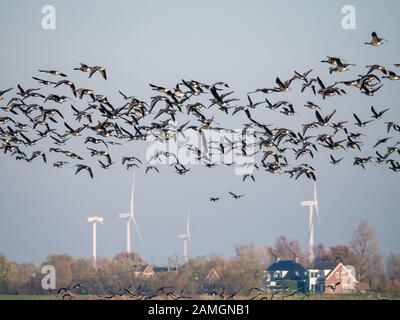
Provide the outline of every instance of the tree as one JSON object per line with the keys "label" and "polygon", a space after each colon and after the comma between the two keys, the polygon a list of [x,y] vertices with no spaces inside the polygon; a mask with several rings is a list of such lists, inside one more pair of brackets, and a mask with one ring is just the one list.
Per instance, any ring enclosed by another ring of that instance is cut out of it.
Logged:
{"label": "tree", "polygon": [[272,258],[272,262],[279,258],[279,259],[283,260],[294,260],[297,258],[302,265],[307,265],[307,256],[300,246],[298,240],[289,240],[284,236],[280,236],[276,241],[274,246],[268,248],[268,252]]}
{"label": "tree", "polygon": [[67,254],[63,254],[57,255],[53,254],[49,255],[43,263],[43,265],[51,265],[55,267],[56,273],[56,287],[58,288],[67,287],[73,280],[73,275],[71,266],[73,265],[74,258]]}
{"label": "tree", "polygon": [[388,277],[390,280],[400,280],[400,253],[391,253],[386,262],[387,267],[387,271]]}
{"label": "tree", "polygon": [[354,265],[358,274],[359,282],[367,282],[371,288],[377,288],[383,283],[383,258],[380,252],[375,230],[371,227],[367,221],[362,220],[358,226],[354,231],[351,239],[349,245],[355,256],[355,261]]}
{"label": "tree", "polygon": [[345,265],[355,265],[356,261],[356,256],[354,252],[349,246],[345,245],[338,245],[330,247],[330,251],[328,253],[328,257],[329,261],[336,263],[340,262]]}

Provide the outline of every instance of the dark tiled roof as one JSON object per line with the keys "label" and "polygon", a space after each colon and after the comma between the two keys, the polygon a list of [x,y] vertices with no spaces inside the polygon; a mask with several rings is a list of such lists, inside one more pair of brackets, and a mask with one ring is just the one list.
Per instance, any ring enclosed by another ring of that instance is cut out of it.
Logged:
{"label": "dark tiled roof", "polygon": [[176,268],[174,267],[155,267],[153,268],[154,272],[163,272],[176,271]]}
{"label": "dark tiled roof", "polygon": [[267,270],[268,272],[281,271],[288,271],[284,278],[285,279],[295,280],[299,280],[303,279],[307,277],[308,271],[300,264],[290,260],[284,260],[273,263]]}
{"label": "dark tiled roof", "polygon": [[337,263],[329,262],[317,262],[308,269],[328,270],[333,270],[337,265]]}

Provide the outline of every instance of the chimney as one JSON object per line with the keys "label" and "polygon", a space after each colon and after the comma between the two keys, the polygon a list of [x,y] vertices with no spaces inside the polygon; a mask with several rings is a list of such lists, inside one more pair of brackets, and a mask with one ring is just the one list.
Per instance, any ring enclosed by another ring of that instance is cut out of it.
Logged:
{"label": "chimney", "polygon": [[279,262],[281,259],[278,257],[276,257],[276,262]]}
{"label": "chimney", "polygon": [[298,263],[299,263],[299,258],[297,257],[295,257],[295,262]]}

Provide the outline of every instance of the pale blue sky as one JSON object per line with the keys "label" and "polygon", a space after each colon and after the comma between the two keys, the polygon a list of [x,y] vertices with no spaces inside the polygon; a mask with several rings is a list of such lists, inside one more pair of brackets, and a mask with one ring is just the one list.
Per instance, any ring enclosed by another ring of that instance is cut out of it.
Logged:
{"label": "pale blue sky", "polygon": [[[31,77],[40,68],[57,68],[67,73],[80,62],[108,67],[109,81],[88,80],[86,75],[72,73],[82,86],[96,86],[97,91],[117,100],[117,89],[144,99],[153,94],[148,86],[148,82],[170,86],[184,78],[195,79],[204,82],[224,81],[229,83],[239,98],[255,88],[272,86],[277,75],[286,80],[296,70],[303,72],[311,68],[329,82],[345,78],[350,79],[358,74],[359,69],[346,74],[329,76],[326,66],[318,62],[328,55],[341,57],[360,66],[377,63],[389,66],[400,62],[400,39],[398,35],[398,17],[400,2],[394,1],[243,1],[38,1],[4,0],[0,12],[1,47],[0,54],[0,89],[21,83],[24,87],[35,86]],[[307,211],[298,203],[311,197],[312,187],[307,180],[292,181],[285,176],[256,173],[256,183],[243,183],[231,168],[208,169],[196,166],[187,177],[178,176],[169,168],[161,167],[161,175],[145,175],[143,168],[137,171],[136,188],[136,213],[146,244],[138,246],[136,235],[133,246],[145,259],[165,265],[168,256],[182,252],[182,243],[176,236],[184,231],[188,201],[192,208],[192,256],[216,253],[232,256],[235,244],[243,243],[261,245],[271,244],[281,234],[300,240],[305,247],[307,238]],[[26,165],[1,154],[0,181],[0,251],[16,261],[39,260],[51,253],[69,253],[75,256],[91,256],[91,227],[85,220],[86,215],[99,215],[105,217],[105,224],[98,227],[98,255],[111,256],[125,249],[125,224],[116,215],[128,209],[132,173],[119,165],[108,171],[97,172],[94,182],[69,170],[56,170],[37,161]],[[314,163],[318,170],[318,189],[322,222],[316,225],[316,242],[329,246],[347,242],[351,231],[361,218],[366,218],[377,230],[382,250],[386,253],[400,250],[398,196],[399,176],[384,168],[371,166],[365,171],[351,165],[352,158],[347,156],[343,166],[333,167],[329,164],[328,153],[322,152]],[[355,94],[323,100],[295,91],[286,96],[301,114],[290,121],[298,125],[314,118],[301,106],[311,98],[322,103],[326,110],[337,109],[341,119],[350,119],[353,112],[369,118],[369,106],[391,107],[390,117],[399,123],[398,83],[387,83],[374,99]],[[53,4],[57,11],[57,28],[54,32],[41,30],[41,7],[46,4]],[[355,5],[357,15],[357,30],[346,31],[341,28],[341,7],[347,4]],[[379,49],[363,46],[373,29],[390,41]],[[365,130],[370,151],[374,139],[385,137],[385,128],[382,122]],[[264,112],[259,114],[263,123],[278,122],[285,124],[283,117]],[[228,200],[227,190],[247,194],[241,201]],[[226,199],[218,204],[210,204],[208,196],[220,196]],[[127,145],[122,152],[132,152]],[[236,121],[228,124],[234,128]]]}

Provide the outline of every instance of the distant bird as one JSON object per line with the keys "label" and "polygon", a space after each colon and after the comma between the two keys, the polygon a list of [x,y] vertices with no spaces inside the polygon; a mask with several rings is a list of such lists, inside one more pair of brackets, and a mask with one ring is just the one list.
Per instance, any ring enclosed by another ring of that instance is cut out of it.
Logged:
{"label": "distant bird", "polygon": [[93,67],[92,67],[90,71],[89,78],[91,78],[92,77],[94,73],[99,72],[105,80],[107,80],[106,69],[103,67],[99,66],[95,66]]}
{"label": "distant bird", "polygon": [[376,111],[372,105],[371,107],[371,112],[373,113],[372,118],[377,119],[381,119],[384,113],[388,111],[390,109],[388,108],[383,110],[379,112]]}
{"label": "distant bird", "polygon": [[243,177],[242,181],[244,182],[246,179],[250,177],[253,181],[254,183],[255,181],[255,179],[253,174],[244,174]]}
{"label": "distant bird", "polygon": [[308,101],[307,102],[304,106],[310,109],[321,109],[318,105],[312,102]]}
{"label": "distant bird", "polygon": [[210,197],[210,201],[213,202],[219,202],[220,200],[220,198],[218,197]]}
{"label": "distant bird", "polygon": [[388,137],[386,138],[378,139],[378,141],[374,144],[373,148],[375,148],[381,144],[385,143],[393,137]]}
{"label": "distant bird", "polygon": [[331,155],[330,154],[331,161],[330,163],[334,165],[338,165],[343,159],[344,158],[336,159]]}
{"label": "distant bird", "polygon": [[238,199],[239,199],[245,196],[244,194],[240,195],[234,194],[234,193],[229,191],[228,193],[233,197],[231,198]]}
{"label": "distant bird", "polygon": [[371,33],[371,36],[372,38],[370,42],[365,42],[366,45],[376,46],[380,46],[381,45],[385,43],[383,42],[388,40],[378,37],[377,33],[375,31]]}
{"label": "distant bird", "polygon": [[31,158],[28,160],[31,161],[36,158],[38,157],[42,157],[43,161],[46,163],[47,163],[46,154],[42,151],[34,151],[32,154]]}
{"label": "distant bird", "polygon": [[77,67],[73,69],[76,70],[84,72],[90,72],[92,69],[92,67],[91,67],[86,64],[80,63],[80,67]]}
{"label": "distant bird", "polygon": [[316,110],[315,113],[315,115],[317,119],[317,124],[319,124],[321,126],[328,126],[330,120],[336,112],[336,110],[335,110],[326,116],[324,117],[322,117],[320,113]]}
{"label": "distant bird", "polygon": [[391,122],[385,122],[385,123],[387,126],[387,133],[389,133],[391,129],[395,129],[393,130],[400,132],[400,125],[399,125],[394,122],[390,121]]}
{"label": "distant bird", "polygon": [[147,174],[150,170],[154,170],[158,173],[159,173],[159,169],[155,166],[147,166],[145,173]]}
{"label": "distant bird", "polygon": [[77,168],[77,169],[75,173],[76,174],[80,172],[82,170],[86,170],[92,179],[93,179],[93,174],[92,169],[88,166],[86,165],[78,164],[74,166]]}
{"label": "distant bird", "polygon": [[14,89],[12,88],[11,88],[4,90],[0,90],[0,101],[4,99],[4,94]]}
{"label": "distant bird", "polygon": [[336,282],[336,283],[332,285],[328,285],[325,287],[329,288],[334,292],[336,292],[337,286],[338,286],[342,283],[340,282]]}
{"label": "distant bird", "polygon": [[57,76],[66,77],[67,77],[67,75],[63,73],[56,70],[37,70],[42,73],[46,73]]}
{"label": "distant bird", "polygon": [[366,73],[369,74],[375,71],[376,70],[380,71],[381,72],[386,75],[387,73],[387,69],[383,66],[375,64],[373,65],[368,65],[365,67],[369,68],[369,71]]}
{"label": "distant bird", "polygon": [[373,120],[364,121],[364,122],[360,120],[360,119],[354,112],[353,115],[356,121],[355,125],[359,126],[360,127],[364,127],[369,123],[373,121]]}
{"label": "distant bird", "polygon": [[394,72],[393,71],[389,71],[388,74],[388,76],[384,76],[381,78],[386,78],[393,81],[400,80],[400,75],[398,75]]}

